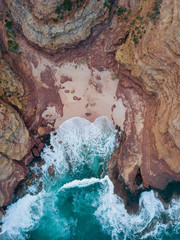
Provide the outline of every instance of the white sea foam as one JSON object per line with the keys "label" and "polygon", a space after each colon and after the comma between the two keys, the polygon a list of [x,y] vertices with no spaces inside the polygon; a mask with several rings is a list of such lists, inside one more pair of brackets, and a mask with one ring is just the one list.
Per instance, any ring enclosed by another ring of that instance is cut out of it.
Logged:
{"label": "white sea foam", "polygon": [[[95,172],[98,165],[94,161],[95,157],[105,159],[105,162],[97,162],[97,163],[106,165],[110,156],[114,149],[115,137],[115,131],[112,124],[104,117],[96,119],[95,123],[91,123],[85,119],[77,118],[70,119],[63,123],[57,131],[57,135],[51,134],[51,147],[45,147],[42,156],[46,162],[41,168],[43,175],[39,181],[43,181],[46,186],[40,193],[34,196],[27,195],[8,207],[6,215],[2,219],[2,231],[0,234],[0,240],[22,240],[28,238],[28,232],[42,227],[47,233],[50,239],[71,239],[71,230],[76,231],[78,226],[77,219],[72,216],[66,218],[66,209],[70,212],[72,207],[72,212],[78,215],[78,211],[84,211],[81,206],[85,206],[88,210],[87,204],[91,204],[92,210],[91,215],[95,216],[102,229],[106,234],[110,235],[112,240],[127,239],[135,240],[140,239],[162,239],[162,233],[171,229],[172,232],[180,235],[180,200],[173,200],[166,210],[153,191],[143,192],[139,200],[140,210],[137,214],[128,214],[125,208],[123,200],[114,193],[114,186],[108,176],[101,178],[96,177],[85,178],[81,176],[82,166],[86,165]],[[55,172],[55,177],[51,178],[48,173],[48,167],[54,164]],[[35,187],[39,185],[36,183],[28,189],[35,193]],[[72,197],[72,206],[66,204],[71,204],[67,198]],[[63,179],[65,180],[57,184],[56,180]],[[40,168],[35,167],[34,170],[39,172]],[[48,220],[48,225],[44,225]],[[96,183],[96,187],[92,186]],[[68,175],[71,171],[71,176]],[[83,204],[84,200],[87,203]],[[88,189],[90,185],[90,192]],[[39,225],[41,221],[42,226]]]}
{"label": "white sea foam", "polygon": [[85,119],[80,117],[76,117],[66,121],[61,125],[57,131],[57,135],[51,134],[51,147],[46,147],[43,152],[42,156],[46,163],[42,167],[45,176],[46,175],[48,167],[53,164],[55,169],[55,172],[59,175],[65,174],[69,171],[74,172],[82,171],[83,166],[88,165],[91,169],[97,170],[98,168],[97,164],[102,164],[99,162],[96,163],[95,158],[98,157],[104,159],[103,165],[105,169],[103,170],[107,170],[107,163],[114,149],[115,138],[116,130],[114,130],[113,124],[105,117],[99,117],[92,123]]}
{"label": "white sea foam", "polygon": [[20,240],[25,239],[26,236],[27,238],[26,232],[27,232],[35,228],[35,224],[37,228],[37,225],[38,221],[43,214],[42,209],[42,201],[41,194],[34,196],[27,194],[27,195],[20,199],[15,203],[10,205],[7,209],[6,215],[3,216],[2,221],[3,225],[2,226],[2,231],[0,234],[0,239],[5,240],[12,239],[16,239]]}
{"label": "white sea foam", "polygon": [[110,178],[107,177],[109,176],[105,176],[105,177],[101,179],[97,178],[84,179],[80,180],[75,180],[71,182],[65,184],[58,190],[60,191],[62,190],[76,187],[81,188],[86,187],[92,185],[96,183],[103,183]]}
{"label": "white sea foam", "polygon": [[[142,193],[139,201],[140,209],[139,213],[135,214],[128,214],[125,208],[124,203],[121,198],[114,194],[114,187],[112,182],[108,178],[107,181],[106,187],[104,189],[101,193],[98,203],[95,201],[95,206],[97,203],[97,209],[95,213],[96,218],[100,223],[102,227],[103,231],[108,232],[112,239],[120,240],[131,239],[147,239],[147,237],[151,237],[153,239],[162,239],[162,233],[165,233],[168,228],[171,227],[172,223],[174,224],[173,231],[180,235],[180,228],[179,223],[180,217],[180,200],[173,200],[166,211],[161,201],[157,198],[152,190],[147,192]],[[165,217],[170,219],[168,221],[164,222]]]}
{"label": "white sea foam", "polygon": [[[161,234],[167,230],[171,226],[173,227],[177,234],[180,233],[180,228],[178,224],[180,217],[180,200],[173,200],[167,209],[165,209],[162,203],[155,195],[153,191],[142,193],[139,202],[141,210],[138,214],[128,214],[125,208],[123,200],[121,198],[114,194],[114,187],[108,176],[101,179],[95,178],[79,180],[74,180],[71,182],[64,184],[58,191],[65,191],[72,188],[79,188],[83,189],[94,184],[101,184],[94,190],[99,192],[99,193],[92,205],[96,210],[94,213],[104,232],[111,236],[111,239],[146,239],[149,237],[152,239],[162,239]],[[47,199],[47,194],[41,194],[41,195],[33,196],[27,195],[16,203],[8,207],[7,213],[3,218],[3,223],[2,233],[0,233],[0,239],[5,240],[12,239],[19,240],[27,238],[26,232],[27,232],[38,227],[38,221],[46,211],[47,207],[43,208],[42,205]],[[54,221],[60,222],[66,228],[66,232],[62,232],[67,239],[70,239],[69,224],[75,224],[75,221],[71,218],[68,223],[65,219],[58,219],[62,215],[56,214],[56,208],[53,202],[54,198],[50,198],[49,201],[55,208],[51,216]],[[163,222],[162,215],[164,214],[168,218],[166,222]]]}

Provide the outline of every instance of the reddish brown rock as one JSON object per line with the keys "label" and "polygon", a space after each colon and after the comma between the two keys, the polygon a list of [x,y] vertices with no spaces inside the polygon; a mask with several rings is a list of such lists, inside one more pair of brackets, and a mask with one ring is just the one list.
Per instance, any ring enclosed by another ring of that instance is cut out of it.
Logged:
{"label": "reddish brown rock", "polygon": [[73,96],[73,100],[80,101],[81,99],[81,97]]}
{"label": "reddish brown rock", "polygon": [[48,172],[50,176],[54,176],[55,170],[54,169],[54,165],[52,165],[48,168]]}
{"label": "reddish brown rock", "polygon": [[178,56],[180,49],[180,39],[176,33],[180,31],[176,24],[180,21],[177,9],[180,9],[180,5],[178,1],[170,1],[166,0],[162,2],[160,12],[162,13],[154,20],[150,20],[147,16],[147,12],[153,13],[154,1],[150,1],[142,4],[142,10],[139,17],[147,18],[148,22],[145,23],[141,20],[136,20],[131,30],[143,25],[144,31],[142,39],[138,39],[139,43],[137,43],[133,36],[132,30],[126,40],[119,48],[116,54],[116,58],[120,64],[120,73],[121,80],[118,87],[117,96],[121,98],[128,107],[125,124],[125,129],[127,137],[118,159],[118,177],[123,176],[124,181],[132,191],[139,189],[136,180],[139,169],[142,177],[142,188],[152,187],[160,189],[164,189],[167,184],[173,180],[177,181],[180,180],[180,130],[179,125],[180,107],[180,60]]}
{"label": "reddish brown rock", "polygon": [[[0,222],[3,216],[3,214],[4,216],[6,212],[5,211],[1,206],[0,209]],[[0,227],[0,233],[1,231],[1,225]]]}
{"label": "reddish brown rock", "polygon": [[[0,221],[2,219],[3,215],[2,211],[0,209]],[[0,231],[1,233],[1,229],[0,227]]]}
{"label": "reddish brown rock", "polygon": [[37,152],[41,152],[45,145],[43,145],[45,144],[41,142],[39,145],[37,150],[39,151]]}
{"label": "reddish brown rock", "polygon": [[39,157],[39,150],[38,152],[37,148],[33,147],[35,148],[32,148],[32,152],[34,156],[35,157]]}
{"label": "reddish brown rock", "polygon": [[31,163],[34,157],[31,151],[21,160],[22,164],[27,166],[28,165]]}
{"label": "reddish brown rock", "polygon": [[36,146],[37,148],[40,143],[41,143],[41,139],[39,138],[38,138],[35,140],[36,144],[35,142]]}
{"label": "reddish brown rock", "polygon": [[47,65],[45,70],[41,72],[40,77],[41,77],[41,81],[45,83],[47,86],[54,87],[54,82],[55,80],[54,73],[53,69],[49,66],[48,67]]}
{"label": "reddish brown rock", "polygon": [[70,78],[67,76],[61,76],[61,81],[60,79],[61,84],[63,84],[68,81],[72,81],[72,78]]}
{"label": "reddish brown rock", "polygon": [[24,166],[25,167],[22,166],[17,162],[11,160],[1,154],[0,155],[0,207],[5,206],[6,206],[12,201],[13,193],[18,183],[24,178],[28,171],[28,169]]}
{"label": "reddish brown rock", "polygon": [[38,163],[37,166],[40,167],[45,164],[45,162],[42,158]]}

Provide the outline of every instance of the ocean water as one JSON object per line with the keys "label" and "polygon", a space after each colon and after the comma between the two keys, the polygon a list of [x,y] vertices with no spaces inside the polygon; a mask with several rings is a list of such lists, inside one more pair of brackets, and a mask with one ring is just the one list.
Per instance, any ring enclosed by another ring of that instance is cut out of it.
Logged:
{"label": "ocean water", "polygon": [[[110,121],[105,117],[99,117],[93,123],[81,118],[72,118],[63,123],[59,128],[56,135],[51,134],[51,145],[45,147],[42,154],[45,164],[40,167],[34,166],[33,169],[37,175],[43,173],[41,177],[34,182],[29,188],[25,196],[9,206],[6,214],[2,219],[2,231],[0,234],[0,239],[5,240],[22,240],[26,239],[35,240],[103,240],[109,239],[118,240],[158,239],[169,240],[180,240],[180,199],[173,199],[166,209],[153,191],[143,192],[139,200],[140,210],[137,214],[128,214],[124,206],[123,200],[114,193],[113,185],[107,174],[108,162],[115,146],[115,139],[116,131]],[[54,176],[49,176],[48,167],[54,165],[55,172]],[[41,192],[36,191],[41,181],[43,185]]]}

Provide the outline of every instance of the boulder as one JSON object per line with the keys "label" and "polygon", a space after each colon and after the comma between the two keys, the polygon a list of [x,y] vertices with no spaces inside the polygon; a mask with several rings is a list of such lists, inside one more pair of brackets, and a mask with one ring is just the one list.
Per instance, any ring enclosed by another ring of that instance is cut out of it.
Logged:
{"label": "boulder", "polygon": [[0,152],[4,155],[8,156],[9,158],[14,159],[20,161],[28,152],[31,146],[31,143],[29,133],[23,121],[17,111],[12,107],[6,103],[4,101],[0,100],[0,119],[1,123],[0,128]]}

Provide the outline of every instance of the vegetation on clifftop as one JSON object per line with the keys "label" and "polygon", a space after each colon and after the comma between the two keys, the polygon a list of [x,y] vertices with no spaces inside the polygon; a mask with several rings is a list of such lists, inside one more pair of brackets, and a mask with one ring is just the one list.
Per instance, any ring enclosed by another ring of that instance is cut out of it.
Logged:
{"label": "vegetation on clifftop", "polygon": [[10,51],[16,54],[21,54],[21,52],[19,50],[19,46],[17,42],[15,41],[16,37],[16,34],[14,30],[13,23],[11,19],[11,15],[10,13],[6,13],[6,19],[4,20],[2,16],[0,19],[3,23],[4,21],[4,26],[6,29],[6,35],[8,39],[7,42],[9,52]]}
{"label": "vegetation on clifftop", "polygon": [[64,0],[62,4],[56,8],[55,13],[56,15],[57,13],[57,17],[52,19],[54,22],[58,22],[60,20],[65,20],[63,19],[71,15],[74,10],[76,11],[77,9],[81,8],[86,1],[84,0],[73,0],[75,1],[69,0]]}

